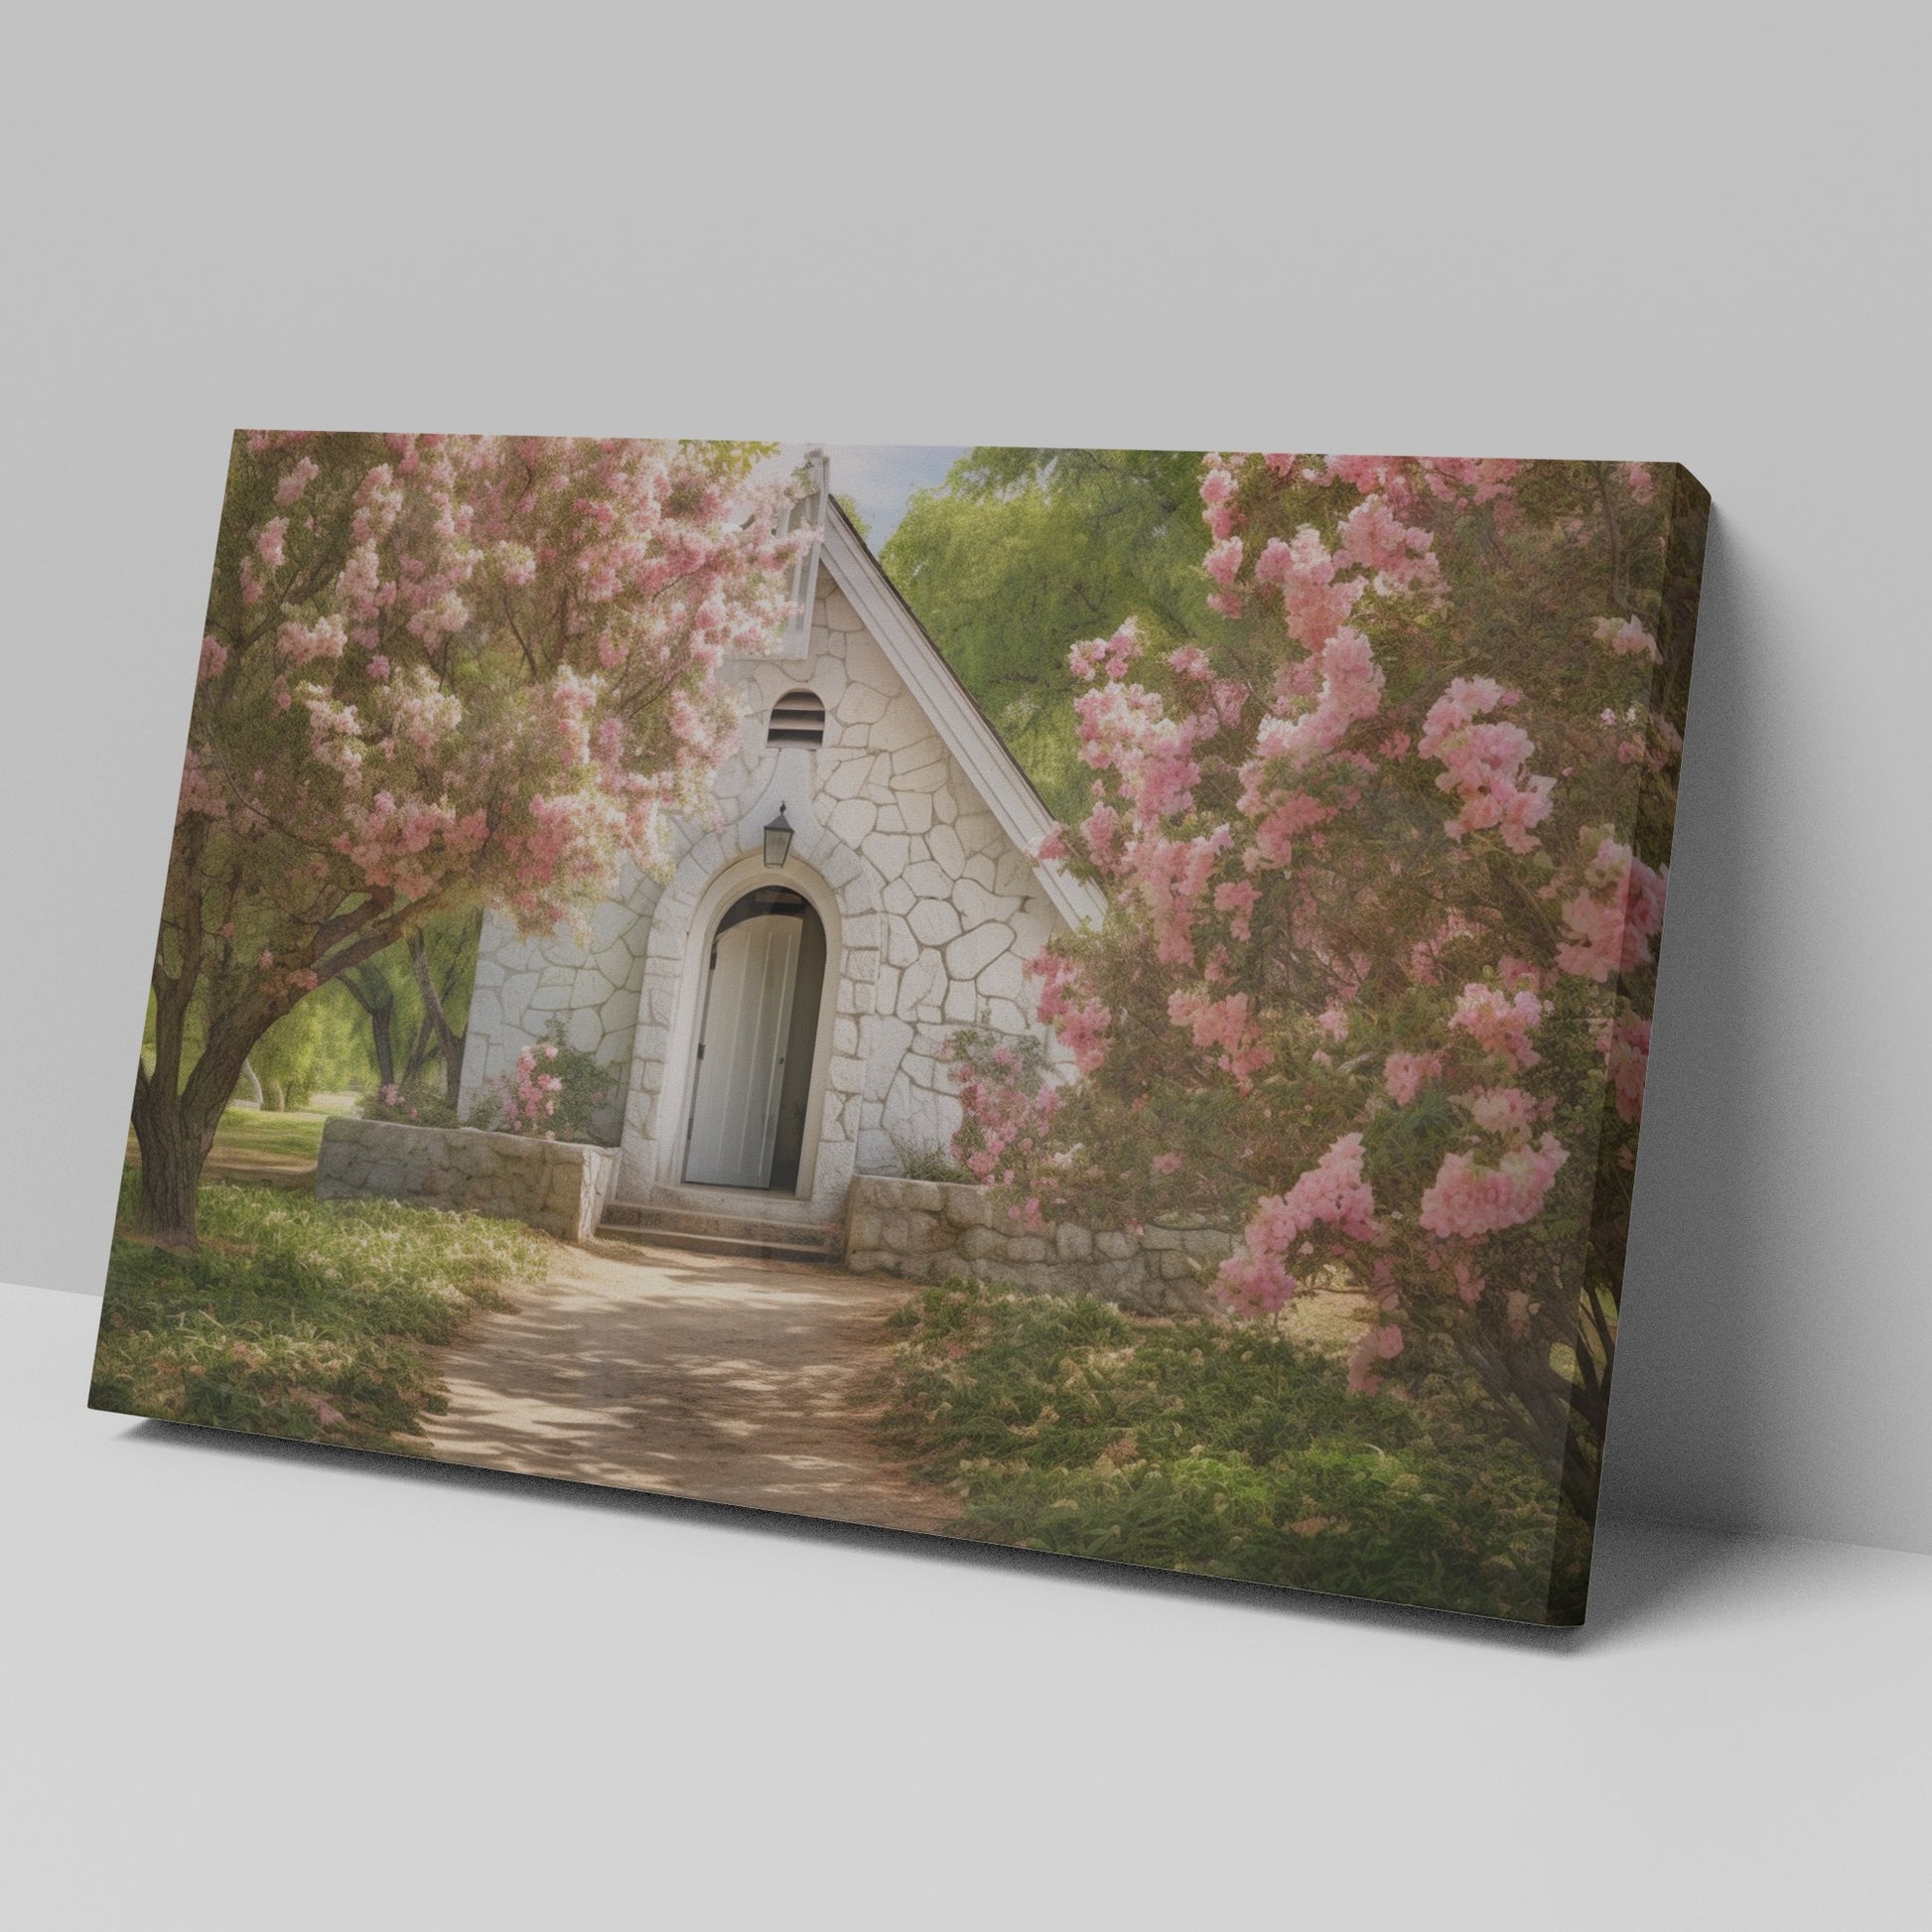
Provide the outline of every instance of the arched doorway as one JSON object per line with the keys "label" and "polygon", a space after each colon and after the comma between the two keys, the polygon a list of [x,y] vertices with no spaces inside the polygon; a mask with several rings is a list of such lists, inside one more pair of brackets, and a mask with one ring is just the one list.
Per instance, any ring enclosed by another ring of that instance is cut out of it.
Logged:
{"label": "arched doorway", "polygon": [[688,1183],[794,1193],[798,1181],[827,955],[825,929],[811,901],[787,887],[764,885],[741,895],[720,919],[710,945],[682,1177]]}

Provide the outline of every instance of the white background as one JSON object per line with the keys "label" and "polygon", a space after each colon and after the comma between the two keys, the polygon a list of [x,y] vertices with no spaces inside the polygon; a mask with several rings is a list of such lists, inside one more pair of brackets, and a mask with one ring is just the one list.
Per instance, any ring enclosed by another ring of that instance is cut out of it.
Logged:
{"label": "white background", "polygon": [[[1609,1502],[1623,1516],[1932,1551],[1932,1298],[1927,1298],[1928,845],[1925,30],[1901,8],[1062,8],[545,9],[51,10],[10,28],[4,60],[0,527],[5,548],[0,1280],[93,1295],[100,1282],[228,432],[239,424],[695,434],[877,443],[1080,443],[1681,458],[1716,498],[1612,1446]],[[139,1441],[144,1480],[177,1503],[252,1471],[231,1534],[268,1533],[259,1605],[156,1574],[85,1522],[23,1600],[129,1673],[71,1744],[121,1763],[99,1822],[126,1817],[190,1725],[227,1725],[252,1782],[205,1847],[254,1870],[276,1777],[328,1764],[382,1843],[407,1828],[401,1765],[424,1749],[495,1823],[491,1855],[511,1865],[533,1779],[591,1798],[543,1862],[600,1857],[645,1823],[559,1753],[604,1733],[613,1762],[650,1764],[653,1829],[701,1815],[732,1886],[774,1859],[763,1922],[834,1838],[864,1869],[917,1872],[894,1923],[982,1922],[1005,1909],[986,1873],[1024,1867],[1075,1919],[1081,1871],[1147,1855],[1189,1923],[1268,1900],[1215,1879],[1212,1832],[1279,1831],[1282,1874],[1307,1858],[1297,1808],[1338,1774],[1360,1791],[1359,1887],[1324,1922],[1369,1924],[1388,1863],[1426,1817],[1473,1817],[1452,1760],[1394,1800],[1293,1690],[1295,1644],[1320,1641],[1392,1750],[1502,1673],[1517,1749],[1485,1757],[1484,1842],[1560,1922],[1600,1862],[1615,1802],[1582,1804],[1603,1690],[1513,1649],[1428,1641],[1394,1629],[934,1561],[677,1517],[431,1492],[405,1552],[337,1524],[321,1600],[365,1606],[360,1627],[303,1621],[298,1523],[317,1484],[358,1509],[366,1483],[334,1460],[272,1470]],[[653,1582],[567,1567],[588,1591],[673,1589],[694,1547],[732,1571],[666,1640],[631,1596],[565,1599],[542,1579],[558,1538],[635,1534]],[[440,1699],[475,1730],[425,1747],[390,1692],[423,1681],[451,1636],[476,1681]],[[835,1834],[806,1749],[845,1723],[873,1768]],[[1559,1869],[1539,1792],[1560,1760],[1588,1828]],[[338,1720],[380,1707],[396,1729],[358,1782]],[[280,1882],[314,1884],[351,1852],[295,1836]],[[652,1691],[603,1704],[610,1656],[650,1657]],[[699,1698],[674,1724],[688,1777],[664,1772],[659,1695]],[[179,1706],[142,1697],[171,1662],[200,1675]],[[553,1736],[527,1717],[546,1694],[583,1717]],[[1134,1695],[1203,1699],[1191,1727]],[[1728,1922],[1680,1884],[1677,1923]],[[203,1549],[211,1520],[133,1554]],[[935,1739],[956,1739],[971,1770],[934,1773]],[[922,1855],[880,1859],[867,1822]],[[1165,1822],[1199,1859],[1161,1863]]]}

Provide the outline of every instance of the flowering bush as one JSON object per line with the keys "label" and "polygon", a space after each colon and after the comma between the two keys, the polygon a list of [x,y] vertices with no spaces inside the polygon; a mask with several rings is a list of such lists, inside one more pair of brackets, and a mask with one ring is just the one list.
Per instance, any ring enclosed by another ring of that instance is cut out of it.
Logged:
{"label": "flowering bush", "polygon": [[511,1068],[483,1083],[471,1114],[470,1125],[482,1129],[572,1141],[594,1141],[606,1139],[594,1131],[596,1118],[616,1097],[621,1076],[616,1069],[602,1065],[588,1052],[566,1045],[562,1023],[554,1023],[547,1038],[522,1048]]}
{"label": "flowering bush", "polygon": [[1661,491],[1643,467],[1270,456],[1205,460],[1201,485],[1214,633],[1151,650],[1133,620],[1070,654],[1091,806],[1044,849],[1108,890],[1104,929],[1059,939],[1035,963],[1038,1017],[1055,1028],[1075,1073],[1064,1085],[968,1034],[953,1054],[966,1119],[956,1151],[1031,1218],[1074,1202],[1136,1220],[1171,1211],[1221,1219],[1242,1233],[1217,1282],[1230,1308],[1265,1315],[1339,1261],[1380,1309],[1351,1365],[1359,1390],[1450,1348],[1587,1516],[1593,1502],[1681,743],[1705,507],[1688,478]]}

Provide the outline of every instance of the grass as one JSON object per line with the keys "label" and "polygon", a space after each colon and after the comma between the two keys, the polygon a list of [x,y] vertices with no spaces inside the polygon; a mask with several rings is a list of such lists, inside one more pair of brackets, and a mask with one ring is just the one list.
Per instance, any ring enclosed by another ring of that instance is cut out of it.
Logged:
{"label": "grass", "polygon": [[[283,1188],[208,1181],[200,1192],[201,1248],[185,1253],[117,1232],[113,1242],[90,1402],[94,1408],[267,1435],[408,1450],[421,1439],[420,1415],[440,1413],[444,1401],[429,1348],[452,1339],[471,1316],[544,1271],[547,1243],[516,1223],[384,1201],[323,1202]],[[139,1176],[130,1170],[122,1185],[122,1219],[132,1207]]]}
{"label": "grass", "polygon": [[1199,1318],[1140,1319],[1090,1298],[1032,1297],[957,1283],[922,1290],[893,1317],[897,1340],[881,1432],[917,1478],[950,1487],[962,1500],[964,1534],[1020,1547],[1536,1621],[1545,1621],[1556,1512],[1550,1483],[1519,1446],[1468,1430],[1465,1405],[1353,1396],[1337,1363],[1258,1324]]}
{"label": "grass", "polygon": [[[207,1164],[209,1172],[247,1173],[250,1177],[269,1178],[283,1173],[306,1181],[316,1162],[328,1113],[308,1110],[271,1111],[228,1107],[217,1127]],[[129,1160],[138,1162],[138,1145],[130,1131],[127,1145]]]}

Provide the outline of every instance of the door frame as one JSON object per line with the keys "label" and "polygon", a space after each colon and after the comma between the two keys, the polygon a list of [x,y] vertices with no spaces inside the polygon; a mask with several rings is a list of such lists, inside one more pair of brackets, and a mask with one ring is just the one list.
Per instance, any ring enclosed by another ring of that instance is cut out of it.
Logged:
{"label": "door frame", "polygon": [[660,1185],[682,1186],[686,1127],[694,1106],[710,953],[725,915],[741,897],[763,886],[781,886],[806,898],[818,915],[826,938],[826,964],[816,1031],[797,1182],[792,1193],[758,1190],[764,1200],[810,1200],[815,1180],[842,971],[843,951],[838,900],[828,883],[794,855],[784,868],[767,868],[757,849],[721,869],[704,888],[688,926],[668,1065],[679,1069],[675,1083],[667,1083],[667,1097],[675,1095],[675,1111],[659,1109],[657,1172]]}

